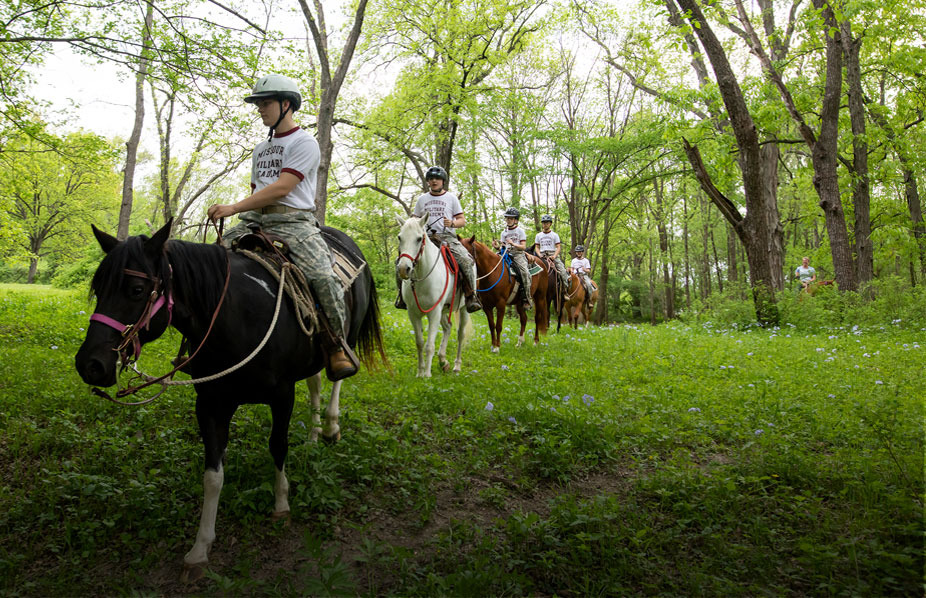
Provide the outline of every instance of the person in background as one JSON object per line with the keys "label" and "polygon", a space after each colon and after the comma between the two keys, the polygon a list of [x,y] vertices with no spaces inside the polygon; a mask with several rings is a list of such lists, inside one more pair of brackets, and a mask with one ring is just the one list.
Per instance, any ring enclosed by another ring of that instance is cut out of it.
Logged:
{"label": "person in background", "polygon": [[809,257],[802,257],[802,265],[795,269],[794,275],[799,278],[803,290],[806,290],[810,284],[816,280],[816,276],[815,269],[809,265]]}
{"label": "person in background", "polygon": [[[462,273],[462,285],[466,310],[470,313],[480,310],[482,306],[475,292],[476,284],[475,263],[472,257],[461,244],[455,230],[466,225],[466,220],[458,197],[447,189],[448,175],[443,167],[433,166],[427,170],[425,178],[430,191],[421,195],[418,199],[412,215],[421,218],[425,213],[430,215],[427,230],[429,237],[441,244],[446,244],[453,255]],[[407,309],[401,291],[401,280],[397,278],[398,296],[394,304],[397,309]]]}
{"label": "person in background", "polygon": [[569,273],[575,273],[581,281],[586,292],[586,302],[594,290],[594,288],[589,277],[590,273],[590,262],[585,256],[585,249],[583,245],[578,245],[574,248],[575,256],[570,263]]}

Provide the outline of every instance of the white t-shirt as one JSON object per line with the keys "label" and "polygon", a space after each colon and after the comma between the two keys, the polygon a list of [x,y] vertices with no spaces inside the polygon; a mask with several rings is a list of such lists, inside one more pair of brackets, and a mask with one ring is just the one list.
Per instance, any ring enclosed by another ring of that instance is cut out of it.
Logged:
{"label": "white t-shirt", "polygon": [[811,280],[815,274],[815,269],[809,265],[806,269],[802,266],[800,266],[795,270],[795,274],[799,277],[802,282],[806,282]]}
{"label": "white t-shirt", "polygon": [[277,181],[283,172],[287,172],[298,177],[300,181],[289,194],[278,200],[277,204],[311,211],[315,211],[315,194],[320,155],[319,147],[316,138],[301,128],[297,127],[289,131],[276,134],[272,140],[264,140],[255,147],[252,158],[251,188],[253,193]]}
{"label": "white t-shirt", "polygon": [[526,233],[519,225],[512,229],[506,227],[501,234],[500,238],[502,245],[505,245],[510,238],[516,246],[517,245],[526,240]]}
{"label": "white t-shirt", "polygon": [[429,192],[422,194],[418,199],[412,215],[420,217],[426,213],[430,215],[427,229],[429,234],[446,232],[454,234],[456,229],[452,227],[446,227],[443,223],[444,218],[452,219],[463,212],[459,199],[453,192],[445,191],[439,195],[434,195]]}
{"label": "white t-shirt", "polygon": [[576,257],[572,259],[570,266],[572,269],[580,273],[588,273],[590,270],[590,261],[586,258],[580,258]]}
{"label": "white t-shirt", "polygon": [[556,232],[550,231],[549,233],[539,232],[535,237],[535,245],[539,245],[541,252],[555,252],[557,245],[561,244],[560,238]]}

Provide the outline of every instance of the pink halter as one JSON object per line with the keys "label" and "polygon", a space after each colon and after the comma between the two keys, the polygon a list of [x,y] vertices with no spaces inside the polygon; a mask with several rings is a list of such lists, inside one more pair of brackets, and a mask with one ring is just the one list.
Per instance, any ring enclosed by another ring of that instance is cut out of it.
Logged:
{"label": "pink halter", "polygon": [[124,274],[153,281],[154,287],[139,319],[135,324],[126,325],[102,313],[95,313],[90,316],[90,322],[98,322],[119,331],[123,339],[114,350],[118,351],[123,354],[123,362],[127,362],[125,349],[130,342],[133,346],[132,361],[137,360],[140,355],[142,343],[138,338],[139,331],[143,328],[147,330],[153,317],[166,303],[168,314],[168,327],[172,319],[172,310],[174,303],[171,293],[166,296],[160,292],[160,279],[135,270],[125,269]]}

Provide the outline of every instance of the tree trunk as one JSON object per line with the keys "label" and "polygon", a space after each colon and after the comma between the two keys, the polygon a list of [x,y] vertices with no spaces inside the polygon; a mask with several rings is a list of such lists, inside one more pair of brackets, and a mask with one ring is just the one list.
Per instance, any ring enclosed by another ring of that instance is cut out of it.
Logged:
{"label": "tree trunk", "polygon": [[728,280],[731,282],[738,282],[739,275],[738,270],[737,256],[736,235],[731,226],[727,230],[727,264]]}
{"label": "tree trunk", "polygon": [[823,0],[813,0],[815,8],[823,10],[824,21],[830,26],[825,34],[826,52],[826,79],[821,114],[820,136],[812,146],[812,160],[814,168],[813,183],[820,200],[819,204],[824,213],[836,280],[841,291],[854,291],[858,288],[838,182],[838,122],[842,85],[842,49],[838,39],[834,36],[838,35],[832,10]]}
{"label": "tree trunk", "polygon": [[770,170],[762,164],[767,153],[760,150],[758,132],[749,112],[743,94],[727,57],[725,49],[712,30],[696,0],[675,0],[690,23],[712,65],[719,90],[732,126],[738,149],[738,165],[741,172],[746,208],[746,216],[742,216],[735,205],[718,190],[711,180],[697,148],[685,141],[686,153],[702,188],[737,232],[746,249],[757,319],[764,325],[774,325],[780,321],[774,292],[782,277],[772,267],[776,260],[780,262],[781,256],[770,256],[770,252],[781,249],[781,231],[776,202],[769,192],[771,186],[765,178]]}
{"label": "tree trunk", "polygon": [[686,302],[686,309],[690,310],[691,306],[690,283],[691,277],[690,258],[688,238],[689,236],[687,202],[687,193],[683,193],[683,232],[684,254],[684,269],[685,281],[684,286]]}
{"label": "tree trunk", "polygon": [[599,285],[599,297],[593,321],[597,325],[602,325],[608,321],[608,300],[609,268],[609,248],[610,226],[608,226],[602,239],[601,246],[600,260],[601,268],[598,281]]}
{"label": "tree trunk", "polygon": [[871,282],[873,275],[873,248],[871,237],[869,168],[868,163],[868,144],[866,134],[866,119],[863,96],[859,55],[862,42],[862,38],[853,38],[849,21],[845,19],[841,24],[841,40],[846,63],[846,78],[850,119],[853,138],[853,159],[852,163],[853,179],[853,198],[855,225],[854,229],[857,279],[859,283]]}
{"label": "tree trunk", "polygon": [[320,151],[320,155],[315,198],[316,210],[315,215],[320,224],[324,224],[327,205],[327,188],[333,150],[332,134],[337,100],[352,59],[362,27],[367,0],[360,0],[355,11],[353,24],[340,56],[336,71],[332,76],[328,44],[328,34],[321,0],[313,0],[318,20],[313,15],[305,0],[299,0],[302,11],[311,31],[319,60],[321,75],[321,93],[317,123],[317,139]]}
{"label": "tree trunk", "polygon": [[149,60],[148,54],[151,46],[151,29],[153,21],[154,2],[150,1],[147,6],[142,39],[142,48],[139,55],[138,70],[136,74],[135,116],[132,133],[126,144],[126,158],[121,203],[117,233],[117,239],[122,240],[127,239],[133,202],[135,168],[137,161],[137,154],[144,121],[144,85],[147,75]]}
{"label": "tree trunk", "polygon": [[35,256],[31,256],[30,258],[26,284],[33,284],[34,282],[37,271],[38,259],[39,258]]}

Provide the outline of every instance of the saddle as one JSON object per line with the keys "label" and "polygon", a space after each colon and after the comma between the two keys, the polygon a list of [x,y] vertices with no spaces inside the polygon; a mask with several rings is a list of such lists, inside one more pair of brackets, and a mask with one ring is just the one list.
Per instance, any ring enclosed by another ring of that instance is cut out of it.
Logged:
{"label": "saddle", "polygon": [[252,232],[246,234],[233,242],[232,247],[232,251],[248,251],[265,254],[279,266],[291,261],[289,257],[289,247],[286,241],[280,236],[270,233],[266,233],[258,227],[248,227]]}

